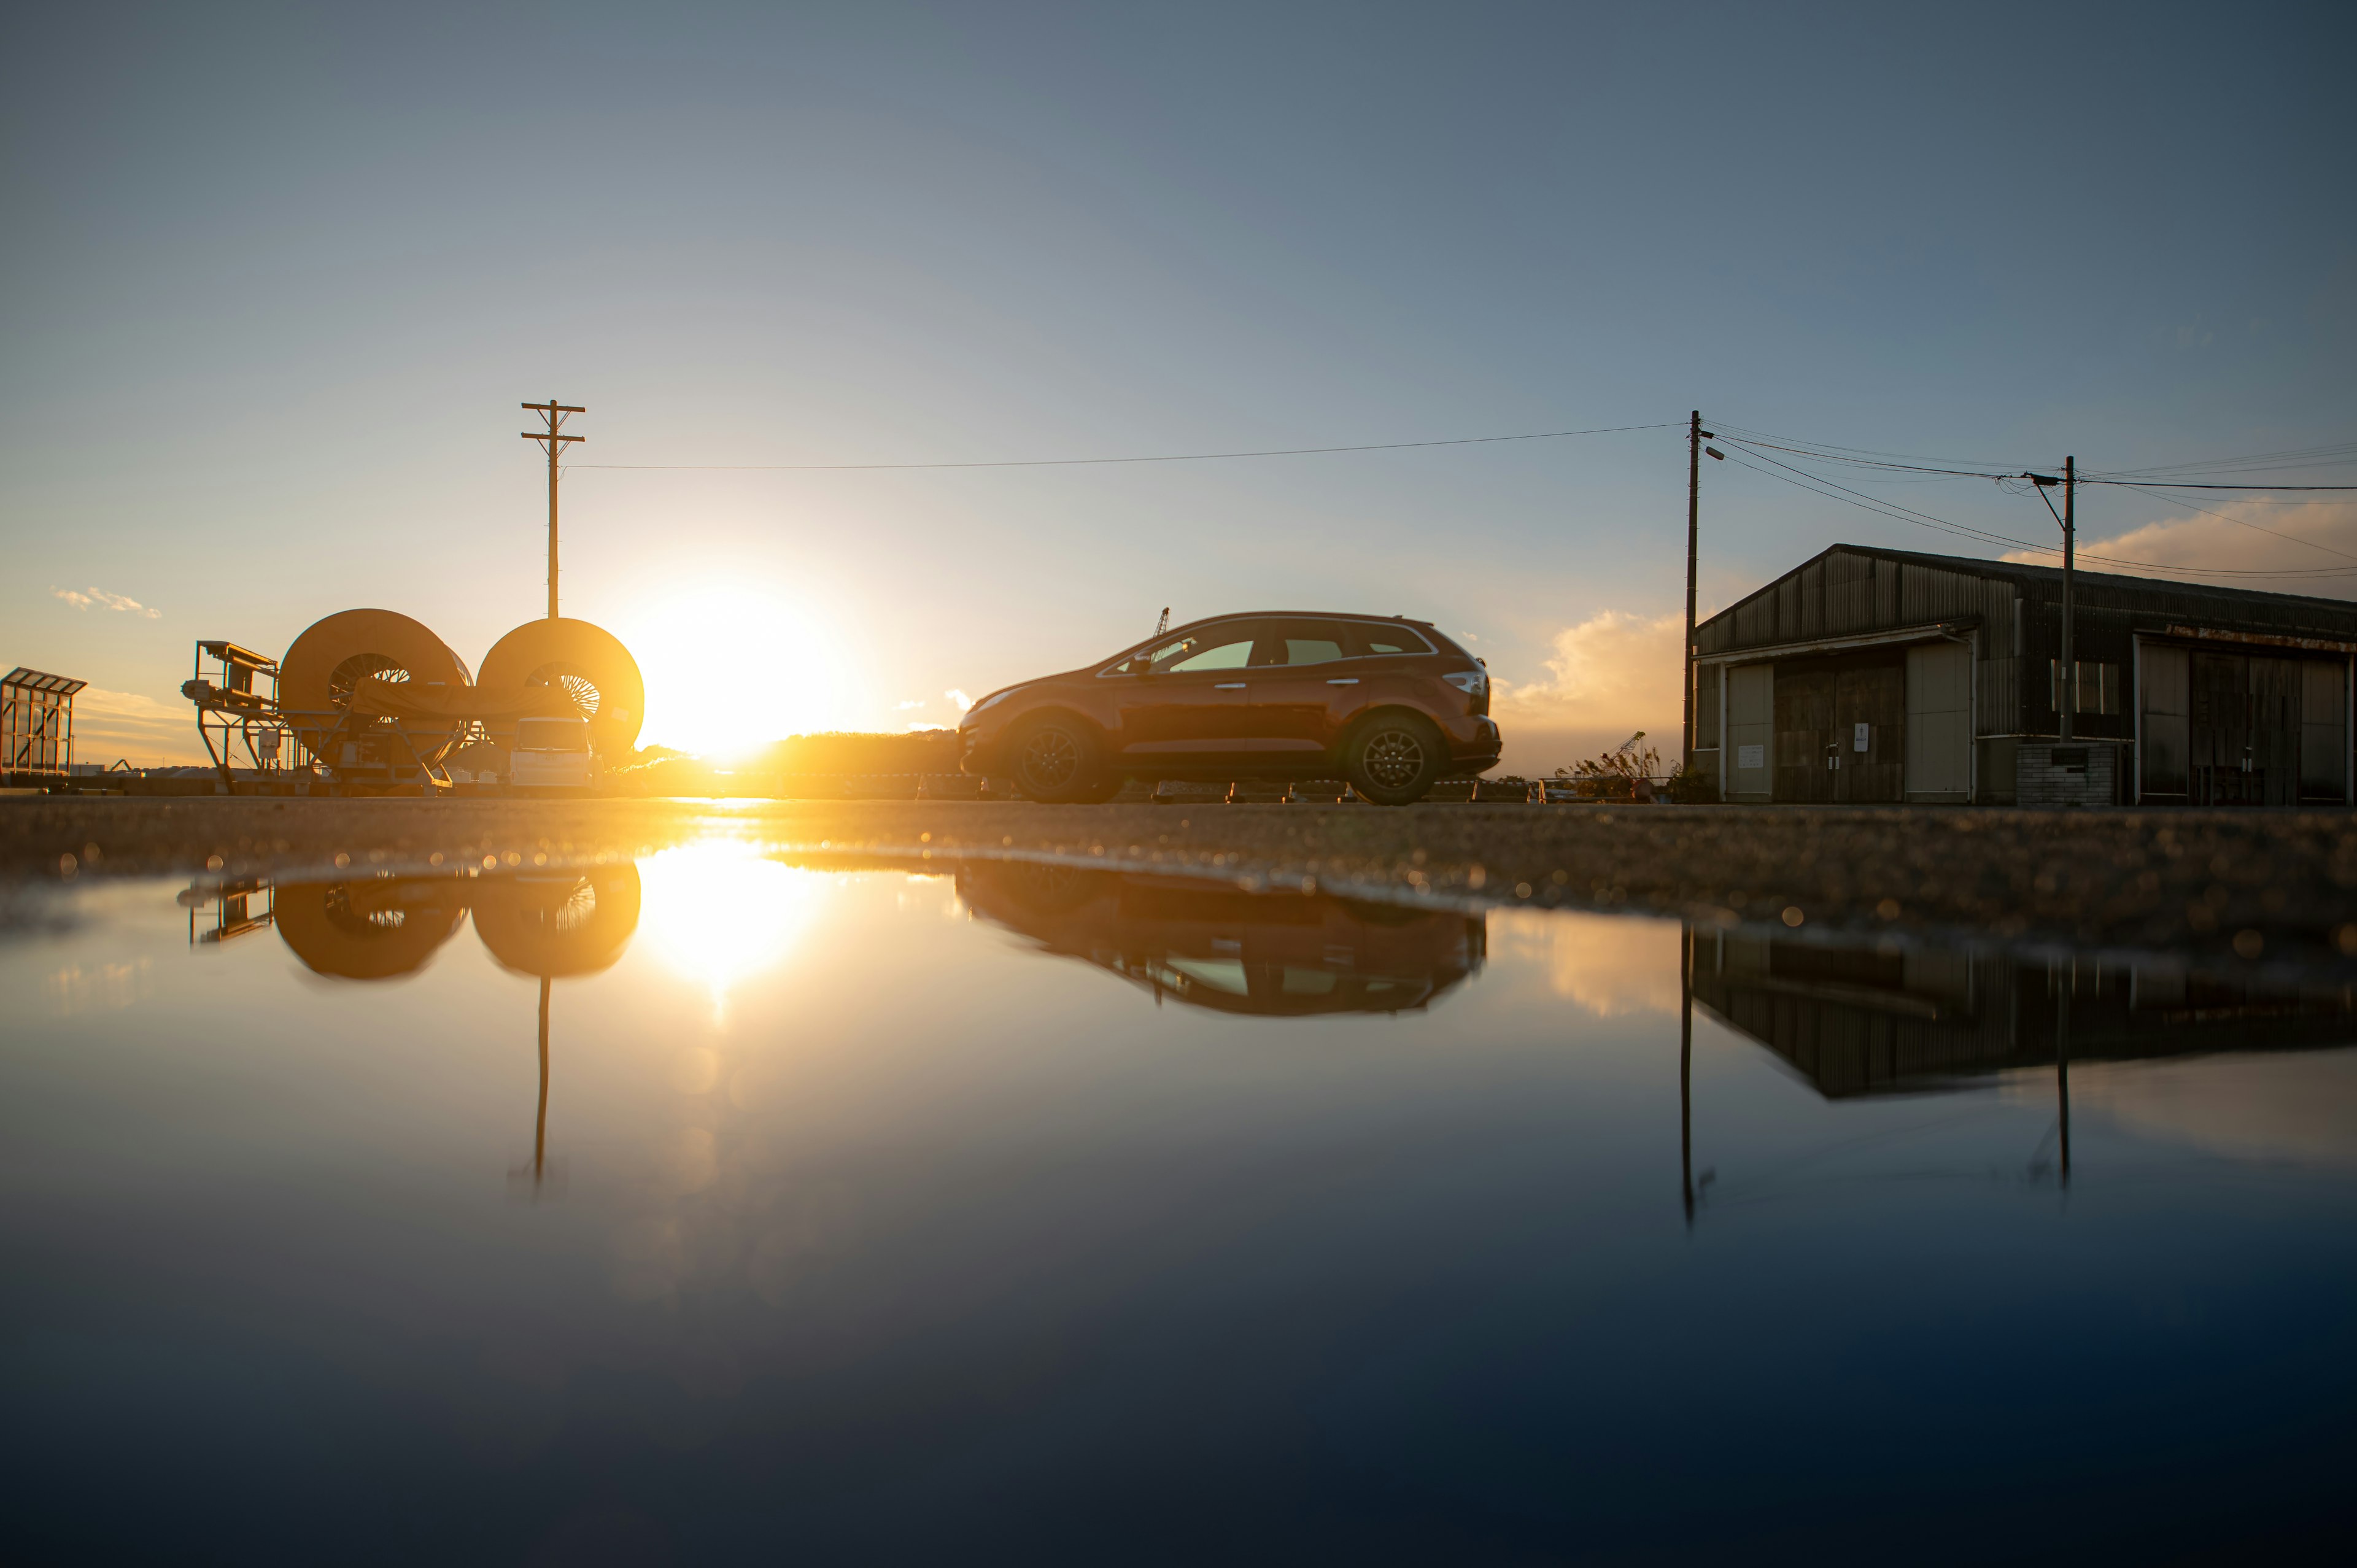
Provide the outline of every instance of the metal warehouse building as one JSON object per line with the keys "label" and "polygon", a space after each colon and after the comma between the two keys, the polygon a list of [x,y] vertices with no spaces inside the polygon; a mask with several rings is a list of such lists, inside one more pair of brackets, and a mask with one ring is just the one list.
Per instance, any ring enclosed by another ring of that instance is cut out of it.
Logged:
{"label": "metal warehouse building", "polygon": [[2073,648],[2078,677],[2072,743],[2060,745],[2061,573],[2059,569],[1837,544],[1695,628],[1695,762],[1733,801],[2343,805],[2352,803],[2352,693],[2357,693],[2357,603],[2075,572]]}

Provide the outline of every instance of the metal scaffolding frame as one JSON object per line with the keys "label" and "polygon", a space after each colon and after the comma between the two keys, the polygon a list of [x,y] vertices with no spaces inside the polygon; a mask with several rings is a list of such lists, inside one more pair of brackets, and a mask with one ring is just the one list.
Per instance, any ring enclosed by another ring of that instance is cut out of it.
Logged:
{"label": "metal scaffolding frame", "polygon": [[88,682],[16,666],[0,680],[0,776],[12,781],[21,775],[29,779],[62,779],[70,775],[72,761],[72,699]]}

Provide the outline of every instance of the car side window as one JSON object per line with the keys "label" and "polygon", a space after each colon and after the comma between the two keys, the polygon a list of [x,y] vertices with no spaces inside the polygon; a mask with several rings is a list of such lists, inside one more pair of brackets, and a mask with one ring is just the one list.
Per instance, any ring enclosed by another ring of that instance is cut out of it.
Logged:
{"label": "car side window", "polygon": [[1348,628],[1352,657],[1412,654],[1429,654],[1435,650],[1422,636],[1408,628],[1354,623]]}
{"label": "car side window", "polygon": [[1297,667],[1334,661],[1349,657],[1347,630],[1340,623],[1300,620],[1276,621],[1265,631],[1254,660],[1256,665]]}
{"label": "car side window", "polygon": [[1256,628],[1252,624],[1240,622],[1211,628],[1170,640],[1137,653],[1118,667],[1119,672],[1165,674],[1243,669],[1250,660]]}

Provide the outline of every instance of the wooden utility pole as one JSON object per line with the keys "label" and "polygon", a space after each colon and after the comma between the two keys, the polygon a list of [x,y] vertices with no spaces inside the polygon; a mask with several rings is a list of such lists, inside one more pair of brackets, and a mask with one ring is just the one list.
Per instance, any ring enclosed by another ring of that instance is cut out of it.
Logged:
{"label": "wooden utility pole", "polygon": [[[1686,552],[1684,681],[1683,771],[1690,776],[1694,767],[1695,741],[1695,643],[1696,604],[1696,561],[1698,529],[1698,490],[1699,461],[1704,435],[1698,410],[1692,413],[1689,430],[1689,496]],[[1722,777],[1725,763],[1721,758]]]}
{"label": "wooden utility pole", "polygon": [[2062,525],[2064,542],[2062,573],[2061,655],[2061,693],[2059,735],[2060,742],[2070,743],[2073,738],[2073,722],[2077,695],[2074,637],[2075,506],[2075,456],[2066,457],[2063,487],[2065,494]]}
{"label": "wooden utility pole", "polygon": [[565,416],[585,412],[586,408],[558,404],[553,399],[544,404],[522,403],[521,408],[542,414],[547,427],[542,432],[521,432],[522,438],[543,443],[548,457],[548,520],[547,619],[559,619],[558,567],[558,505],[559,454],[563,444],[582,442],[586,437],[560,434]]}

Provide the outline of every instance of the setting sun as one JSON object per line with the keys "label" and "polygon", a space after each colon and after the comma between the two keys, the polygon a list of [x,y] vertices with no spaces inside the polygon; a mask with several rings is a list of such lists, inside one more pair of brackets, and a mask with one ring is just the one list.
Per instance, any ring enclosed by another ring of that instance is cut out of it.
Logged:
{"label": "setting sun", "polygon": [[854,652],[834,623],[804,606],[753,586],[702,585],[675,591],[630,621],[625,636],[645,675],[648,710],[641,745],[661,745],[725,761],[791,735],[858,726],[865,718],[865,690]]}

